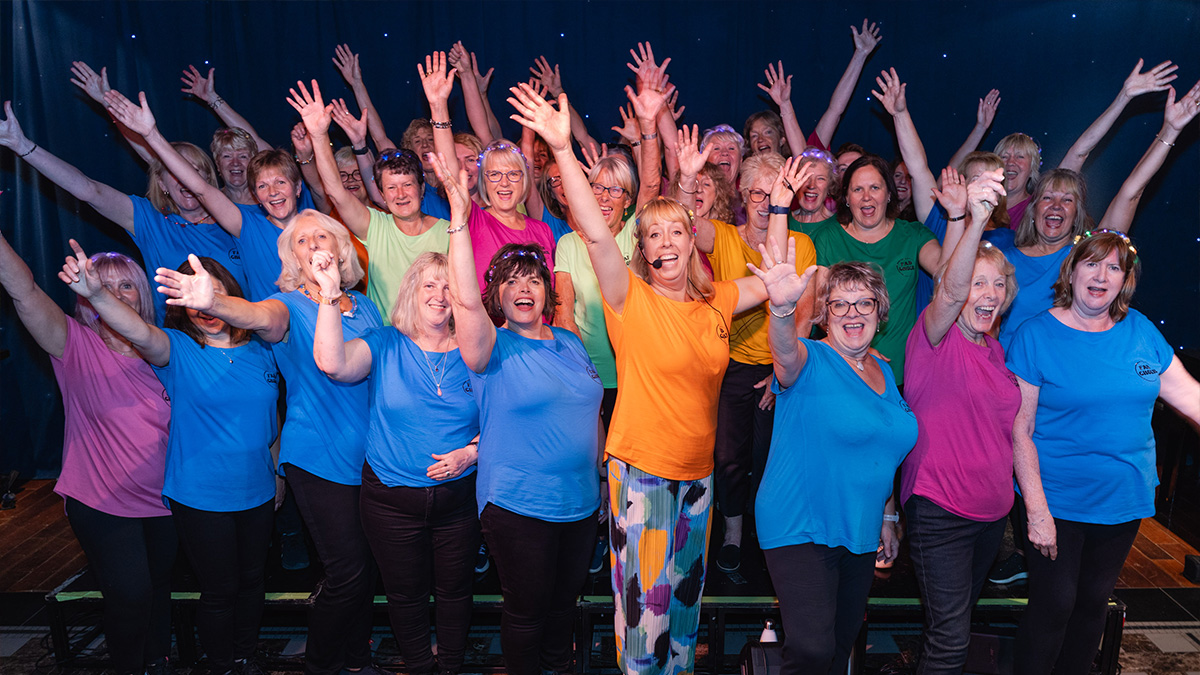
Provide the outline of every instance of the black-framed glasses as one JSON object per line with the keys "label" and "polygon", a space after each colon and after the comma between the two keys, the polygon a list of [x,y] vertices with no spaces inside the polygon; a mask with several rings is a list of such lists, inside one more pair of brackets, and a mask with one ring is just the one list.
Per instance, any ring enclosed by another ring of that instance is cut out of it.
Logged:
{"label": "black-framed glasses", "polygon": [[554,177],[548,177],[546,180],[547,185],[552,188],[556,188],[562,185],[562,180],[561,175]]}
{"label": "black-framed glasses", "polygon": [[350,173],[343,172],[339,172],[339,177],[342,182],[346,182],[350,180],[358,181],[362,181],[362,175],[360,170],[356,170]]}
{"label": "black-framed glasses", "polygon": [[594,195],[599,196],[607,191],[608,195],[613,199],[619,199],[627,192],[622,186],[605,186],[598,183],[592,183],[591,186]]}
{"label": "black-framed glasses", "polygon": [[754,203],[760,203],[769,197],[769,193],[757,189],[747,190],[747,195],[750,201]]}
{"label": "black-framed glasses", "polygon": [[847,316],[852,305],[860,315],[869,315],[875,312],[878,306],[877,298],[862,298],[853,303],[842,300],[827,301],[826,304],[830,313],[838,317]]}
{"label": "black-framed glasses", "polygon": [[484,172],[484,176],[489,182],[496,183],[500,182],[501,178],[506,176],[510,182],[516,183],[522,181],[524,174],[523,170],[514,170],[504,171],[495,170]]}

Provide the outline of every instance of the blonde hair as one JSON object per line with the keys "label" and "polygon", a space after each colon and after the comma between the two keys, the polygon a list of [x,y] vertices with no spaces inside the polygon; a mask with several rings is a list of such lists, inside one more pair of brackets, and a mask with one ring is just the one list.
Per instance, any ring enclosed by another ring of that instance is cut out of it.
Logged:
{"label": "blonde hair", "polygon": [[523,203],[528,195],[532,185],[531,171],[529,162],[519,148],[507,140],[497,139],[488,144],[480,154],[478,163],[479,171],[478,183],[479,187],[479,195],[485,205],[490,206],[490,199],[484,184],[489,182],[485,175],[496,162],[510,162],[517,165],[523,171],[521,194],[514,200],[519,203]]}
{"label": "blonde hair", "polygon": [[723,170],[712,162],[707,162],[703,168],[697,173],[699,177],[707,178],[712,181],[714,189],[714,199],[708,211],[708,219],[717,220],[730,224],[734,224],[734,217],[731,206],[734,193],[734,188]]}
{"label": "blonde hair", "polygon": [[826,303],[832,290],[836,288],[849,289],[861,288],[870,291],[875,297],[877,305],[876,313],[879,327],[887,322],[890,306],[890,301],[881,269],[876,264],[858,261],[836,263],[830,267],[824,283],[817,289],[816,304],[813,320],[815,324],[825,327],[828,321],[828,307]]}
{"label": "blonde hair", "polygon": [[1016,231],[1014,244],[1018,247],[1036,246],[1040,237],[1035,224],[1037,204],[1044,194],[1051,191],[1060,191],[1072,194],[1075,199],[1076,215],[1071,227],[1070,237],[1078,237],[1090,224],[1090,219],[1086,212],[1086,183],[1080,174],[1068,169],[1057,168],[1040,177],[1031,194],[1030,202]]}
{"label": "blonde hair", "polygon": [[258,152],[257,143],[247,131],[238,127],[227,127],[218,129],[214,132],[210,147],[214,159],[223,152],[237,150],[246,150],[251,157]]}
{"label": "blonde hair", "polygon": [[1001,156],[1007,151],[1011,150],[1024,153],[1030,157],[1030,175],[1024,188],[1026,192],[1032,194],[1034,187],[1040,176],[1040,169],[1042,162],[1040,145],[1029,135],[1018,132],[1009,135],[1000,140],[995,147],[995,154]]}
{"label": "blonde hair", "polygon": [[[744,191],[749,191],[751,186],[765,176],[769,176],[773,182],[783,167],[785,161],[782,155],[774,152],[764,152],[755,154],[746,159],[741,165],[739,172],[740,183]],[[767,189],[768,197],[771,189]]]}
{"label": "blonde hair", "polygon": [[675,200],[660,196],[646,203],[638,213],[634,233],[640,253],[632,257],[630,268],[642,280],[649,282],[650,266],[643,251],[643,237],[647,227],[662,222],[673,222],[682,224],[691,239],[693,244],[687,265],[687,296],[693,300],[710,299],[715,293],[711,277],[701,262],[699,250],[695,245],[695,232],[691,213]]}
{"label": "blonde hair", "polygon": [[[978,246],[975,258],[976,264],[981,260],[986,260],[992,263],[1005,278],[1005,298],[1002,304],[998,309],[995,316],[1002,316],[1012,304],[1018,291],[1018,283],[1015,272],[1015,267],[1000,249],[988,241],[981,241]],[[939,269],[934,281],[935,285],[933,295],[936,297],[950,263],[948,262]]]}
{"label": "blonde hair", "polygon": [[340,222],[313,209],[306,209],[301,212],[283,229],[277,240],[278,254],[281,261],[281,273],[276,283],[281,292],[289,292],[297,289],[304,282],[300,263],[293,251],[293,238],[297,229],[315,220],[318,225],[333,236],[337,245],[337,255],[342,289],[354,287],[363,276],[363,270],[359,262],[348,231]]}
{"label": "blonde hair", "polygon": [[[415,339],[424,332],[420,323],[418,303],[418,287],[426,270],[432,270],[435,278],[449,279],[448,260],[446,254],[435,252],[426,252],[419,255],[413,262],[401,280],[389,319],[392,326],[411,339]],[[452,336],[456,330],[453,317],[451,315],[449,326]]]}
{"label": "blonde hair", "polygon": [[[974,151],[964,157],[957,169],[965,179],[970,172],[969,168],[975,164],[982,165],[986,171],[1002,169],[1004,165],[1002,158],[992,152]],[[998,195],[998,202],[992,212],[989,221],[992,229],[1007,229],[1010,225],[1010,218],[1007,207],[1007,199],[1005,195]]]}
{"label": "blonde hair", "polygon": [[[160,161],[155,160],[151,162],[148,174],[148,184],[146,197],[157,210],[164,214],[179,214],[178,207],[160,183],[163,175],[169,172]],[[194,167],[204,180],[214,187],[218,187],[216,168],[211,158],[200,148],[190,143],[184,142],[175,142],[170,144],[177,151]]]}

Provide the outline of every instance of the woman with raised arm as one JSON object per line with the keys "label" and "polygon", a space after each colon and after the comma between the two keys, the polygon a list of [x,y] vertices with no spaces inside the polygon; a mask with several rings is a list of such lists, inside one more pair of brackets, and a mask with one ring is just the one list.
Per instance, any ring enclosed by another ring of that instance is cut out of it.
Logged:
{"label": "woman with raised arm", "polygon": [[1002,211],[1003,169],[998,166],[969,183],[954,170],[944,171],[939,201],[970,204],[970,220],[927,306],[907,340],[905,399],[917,417],[919,431],[915,447],[902,466],[900,501],[904,508],[911,551],[926,618],[920,672],[934,674],[961,673],[967,659],[972,610],[998,550],[1013,501],[1012,428],[1021,398],[1012,374],[1004,365],[1004,352],[990,333],[1017,292],[1013,268],[997,248],[980,239],[993,211]]}
{"label": "woman with raised arm", "polygon": [[[310,613],[305,672],[324,675],[370,667],[371,602],[375,570],[359,516],[359,495],[367,430],[368,390],[366,384],[340,384],[325,377],[314,361],[312,343],[321,304],[338,307],[344,331],[354,338],[382,324],[377,310],[363,295],[349,290],[362,275],[347,230],[330,217],[308,209],[294,219],[279,237],[278,255],[282,261],[277,294],[255,303],[215,290],[207,273],[182,274],[163,269],[156,278],[172,303],[252,333],[270,345],[287,384],[287,416],[281,433],[279,467],[288,480],[325,570],[326,579]],[[324,286],[311,261],[322,251],[336,258],[343,287]]]}
{"label": "woman with raised arm", "polygon": [[[712,497],[713,447],[719,386],[729,358],[729,324],[735,314],[760,304],[766,297],[761,283],[752,278],[713,283],[703,269],[694,240],[691,214],[675,200],[657,197],[639,211],[635,234],[639,246],[629,267],[592,194],[590,186],[570,149],[570,123],[566,97],[559,96],[558,111],[522,84],[509,100],[519,112],[513,119],[539,133],[551,147],[562,173],[563,183],[600,285],[608,332],[615,351],[619,392],[607,442],[609,480],[618,663],[625,673],[688,671],[693,667]],[[660,107],[663,91],[649,87],[638,94],[647,109]]]}
{"label": "woman with raised arm", "polygon": [[1200,425],[1200,387],[1150,320],[1129,306],[1141,267],[1136,250],[1124,232],[1100,229],[1082,233],[1061,266],[1054,288],[1054,306],[1021,324],[1007,351],[1007,366],[1018,378],[1022,400],[1013,431],[1016,471],[1030,530],[1025,559],[1029,567],[1029,604],[1018,631],[1014,673],[1089,673],[1104,626],[1107,603],[1143,520],[1155,514],[1156,452],[1151,417],[1159,397],[1194,424]]}
{"label": "woman with raised arm", "polygon": [[[92,179],[25,136],[12,110],[11,102],[5,101],[6,118],[0,121],[0,144],[8,148],[42,175],[128,232],[141,252],[148,276],[159,266],[176,267],[191,251],[216,259],[241,281],[243,270],[236,240],[218,225],[192,190],[184,186],[176,176],[160,163],[152,162],[149,173],[146,197],[125,194],[105,184]],[[216,172],[206,153],[190,143],[176,143],[171,146],[198,181],[216,191]],[[163,297],[145,298],[156,307],[155,317],[164,319],[166,305]]]}
{"label": "woman with raised arm", "polygon": [[859,261],[834,264],[818,282],[814,296],[815,320],[828,336],[817,342],[802,337],[811,323],[793,317],[815,273],[811,266],[802,277],[796,274],[794,244],[789,242],[786,259],[773,243],[774,255],[763,254],[762,268],[752,268],[768,289],[769,335],[775,375],[776,417],[772,445],[755,510],[758,536],[779,601],[785,634],[782,673],[842,673],[862,624],[876,562],[892,562],[899,551],[898,525],[892,495],[894,473],[917,439],[917,421],[900,395],[890,368],[869,350],[877,326],[889,319],[889,301],[884,279],[873,265]]}
{"label": "woman with raised arm", "polygon": [[750,154],[756,154],[769,151],[790,156],[798,156],[803,153],[807,146],[791,102],[791,75],[785,76],[782,61],[778,61],[778,70],[775,64],[769,64],[764,73],[767,81],[766,85],[759,83],[758,88],[766,92],[779,108],[779,114],[772,111],[761,111],[750,116],[744,125],[743,134],[748,143]]}
{"label": "woman with raised arm", "polygon": [[832,138],[850,101],[867,60],[882,39],[877,23],[869,23],[865,17],[860,31],[851,24],[850,28],[855,48],[853,54],[830,99],[828,106],[807,141],[807,146],[815,145],[822,149],[828,150],[832,149]]}
{"label": "woman with raised arm", "polygon": [[250,205],[258,205],[249,184],[247,169],[248,163],[258,152],[258,146],[254,138],[245,130],[235,127],[216,129],[211,142],[210,149],[223,183],[222,190],[230,200],[237,204]]}
{"label": "woman with raised arm", "polygon": [[[480,539],[475,497],[479,431],[479,415],[465,365],[457,347],[450,302],[447,260],[443,253],[427,252],[419,255],[401,280],[389,327],[377,327],[354,336],[344,330],[345,319],[324,305],[318,310],[312,356],[320,369],[342,386],[366,386],[368,395],[365,461],[362,466],[361,523],[383,576],[390,620],[408,672],[456,674],[462,669],[473,604],[473,563]],[[344,285],[332,252],[314,252],[313,274],[323,295],[335,296]],[[437,659],[430,650],[429,596],[436,600]]]}
{"label": "woman with raised arm", "polygon": [[[0,284],[11,298],[18,317],[36,342],[50,356],[66,412],[61,473],[54,490],[64,498],[67,517],[105,597],[103,627],[113,669],[120,675],[166,673],[171,642],[170,579],[178,543],[169,510],[161,502],[171,407],[161,383],[133,345],[112,330],[82,297],[78,298],[73,317],[66,315],[35,282],[29,268],[0,234]],[[99,253],[89,260],[102,285],[147,323],[154,323],[154,312],[144,271],[131,259],[118,253]]]}
{"label": "woman with raised arm", "polygon": [[477,502],[483,535],[497,566],[503,597],[501,644],[507,671],[516,675],[535,675],[548,670],[559,674],[571,670],[575,601],[586,576],[595,538],[599,493],[599,411],[603,388],[580,339],[568,330],[550,326],[557,302],[545,251],[535,244],[506,244],[492,258],[486,272],[487,286],[481,296],[469,233],[473,206],[465,187],[465,172],[449,175],[445,155],[439,154],[433,162],[453,206],[450,245],[450,294],[460,355],[467,368],[480,413]]}
{"label": "woman with raised arm", "polygon": [[[163,493],[183,546],[202,589],[195,623],[211,669],[217,673],[244,672],[255,651],[264,599],[263,575],[278,490],[271,447],[276,434],[276,408],[279,385],[275,359],[269,347],[212,315],[184,308],[170,301],[164,329],[157,328],[110,292],[78,244],[71,240],[75,256],[68,258],[59,276],[80,296],[88,301],[103,322],[132,346],[154,369],[172,406]],[[240,297],[240,285],[217,261],[191,256],[179,268],[185,274],[202,269],[216,291]]]}

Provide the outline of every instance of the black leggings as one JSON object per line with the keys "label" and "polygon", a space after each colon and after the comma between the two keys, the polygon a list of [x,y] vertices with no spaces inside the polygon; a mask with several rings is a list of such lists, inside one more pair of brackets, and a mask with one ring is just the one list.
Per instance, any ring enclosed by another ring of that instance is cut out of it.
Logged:
{"label": "black leggings", "polygon": [[564,674],[571,670],[575,602],[586,578],[596,533],[596,513],[574,522],[551,522],[521,515],[488,502],[480,517],[483,533],[496,564],[503,596],[501,645],[508,675],[539,675],[543,669]]}
{"label": "black leggings", "polygon": [[726,517],[742,516],[752,501],[766,464],[773,428],[774,410],[761,410],[758,405],[765,390],[754,386],[773,373],[773,365],[746,364],[731,359],[723,379],[718,402],[716,436],[714,452],[714,480],[718,510]]}
{"label": "black leggings", "polygon": [[201,645],[208,657],[212,669],[220,673],[232,669],[234,660],[246,659],[254,654],[264,602],[264,568],[273,520],[273,498],[260,506],[241,511],[217,512],[195,509],[171,500],[170,506],[183,548],[199,581],[201,595],[196,620]]}
{"label": "black leggings", "polygon": [[104,597],[104,626],[106,641],[114,670],[120,674],[144,672],[146,665],[167,658],[171,643],[170,588],[171,574],[178,546],[175,526],[170,516],[136,518],[116,516],[99,511],[69,497],[66,501],[66,512],[71,526],[88,560],[89,567],[97,578]]}

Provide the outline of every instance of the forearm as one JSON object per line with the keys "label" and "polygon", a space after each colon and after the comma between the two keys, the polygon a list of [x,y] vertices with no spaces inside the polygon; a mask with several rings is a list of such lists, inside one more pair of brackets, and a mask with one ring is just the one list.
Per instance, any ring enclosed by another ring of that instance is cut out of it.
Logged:
{"label": "forearm", "polygon": [[[670,109],[665,109],[659,116],[657,124],[658,133],[663,147],[662,153],[666,171],[667,179],[671,185],[680,178],[680,168],[678,158],[678,143],[677,132]],[[635,161],[639,161],[639,154],[640,146],[634,148]],[[669,187],[668,191],[674,188]]]}
{"label": "forearm", "polygon": [[[329,139],[327,131],[309,131],[314,149],[313,161],[307,166],[316,169],[316,183],[321,185],[325,195],[341,217],[343,222],[351,232],[360,238],[365,238],[370,215],[366,207],[348,192],[343,185]],[[360,169],[365,185],[370,174],[362,169],[360,161]],[[360,160],[363,156],[356,156],[356,160]],[[310,187],[315,183],[309,182]]]}
{"label": "forearm", "polygon": [[92,180],[75,167],[26,138],[24,143],[12,148],[14,152],[43,176],[79,200],[92,206],[103,216],[132,233],[134,225],[134,213],[132,204],[128,196],[105,184]]}
{"label": "forearm", "polygon": [[781,387],[789,387],[796,381],[803,364],[797,332],[797,325],[791,313],[801,311],[800,303],[804,300],[803,295],[801,300],[791,308],[785,307],[775,307],[768,302],[768,341],[774,366],[774,375]]}
{"label": "forearm", "polygon": [[[473,131],[485,146],[497,137],[493,133],[488,114],[489,107],[479,89],[474,75],[463,72],[459,76],[468,120]],[[442,117],[438,120],[449,120],[448,108]],[[435,128],[435,138],[439,131]],[[452,136],[450,130],[444,130]],[[456,171],[452,168],[452,172],[456,175]],[[431,115],[433,105],[431,100]]]}
{"label": "forearm", "polygon": [[1111,129],[1131,99],[1122,90],[1110,105],[1083,133],[1073,144],[1058,167],[1079,172],[1090,153]]}
{"label": "forearm", "polygon": [[205,101],[212,110],[227,127],[234,128],[239,128],[249,133],[257,145],[259,152],[274,147],[265,141],[242,115],[238,113],[223,99],[213,91],[213,100]]}
{"label": "forearm", "polygon": [[326,191],[323,188],[322,182],[314,161],[307,164],[301,164],[300,167],[302,178],[310,192],[315,208],[320,212],[328,215],[331,211]]}
{"label": "forearm", "polygon": [[1141,199],[1149,182],[1163,165],[1180,132],[1165,123],[1142,157],[1136,165],[1113,199],[1101,220],[1098,229],[1111,229],[1125,232],[1129,230]]}
{"label": "forearm", "polygon": [[334,380],[342,381],[347,369],[346,349],[344,339],[344,335],[339,308],[335,305],[321,304],[318,309],[317,319],[314,333],[313,354],[314,360],[318,368]]}
{"label": "forearm", "polygon": [[780,106],[780,115],[782,119],[787,143],[793,157],[798,157],[803,153],[807,146],[805,137],[798,122],[792,103],[789,99]]}
{"label": "forearm", "polygon": [[1014,469],[1017,482],[1027,513],[1029,522],[1050,516],[1050,512],[1040,477],[1040,467],[1035,444],[1029,436],[1023,435],[1013,437]]}
{"label": "forearm", "polygon": [[638,209],[651,200],[659,196],[661,192],[661,149],[657,135],[655,119],[639,119],[639,126],[642,137],[642,142],[638,159],[638,169],[640,186],[637,201]]}
{"label": "forearm", "polygon": [[587,129],[582,117],[576,110],[573,105],[568,104],[568,108],[570,115],[572,136],[579,143],[581,147],[599,147],[600,144],[591,136]]}
{"label": "forearm", "polygon": [[819,121],[815,131],[818,137],[825,146],[829,148],[834,133],[848,105],[866,61],[868,55],[856,50],[832,95],[827,109]]}
{"label": "forearm", "polygon": [[959,167],[968,154],[976,150],[979,146],[987,131],[987,127],[977,123],[973,128],[964,142],[949,160],[948,165],[955,168]]}
{"label": "forearm", "polygon": [[[270,300],[257,303],[233,296],[218,294],[214,296],[212,307],[205,313],[224,321],[231,326],[251,331],[259,335],[264,340],[271,343],[280,341],[286,333],[288,326],[288,312],[279,300]],[[279,306],[273,312],[269,302]]]}
{"label": "forearm", "polygon": [[923,222],[927,218],[935,202],[931,191],[936,185],[936,181],[929,167],[925,150],[916,129],[910,113],[906,110],[898,114],[894,118],[897,139],[903,161],[910,174],[912,182],[911,197],[919,220]]}
{"label": "forearm", "polygon": [[[433,138],[436,152],[442,155],[449,171],[449,175],[457,178],[461,167],[455,151],[452,129],[448,125],[441,129],[436,124],[433,128]],[[450,122],[448,105],[445,100],[429,100],[432,119],[437,122]],[[478,181],[486,180],[481,171]]]}
{"label": "forearm", "polygon": [[66,336],[66,315],[36,283],[30,269],[11,247],[5,238],[0,234],[0,284],[12,299],[18,317],[41,348],[54,357],[61,357],[65,348]]}
{"label": "forearm", "polygon": [[352,83],[351,87],[360,110],[367,112],[368,129],[375,146],[379,150],[396,147],[387,136],[383,123],[370,98],[364,83],[360,80]]}
{"label": "forearm", "polygon": [[[102,290],[90,296],[89,301],[99,316],[109,328],[126,339],[145,356],[150,352],[159,351],[166,337],[162,330],[146,323],[136,311],[107,290]],[[164,361],[155,365],[164,365]]]}

